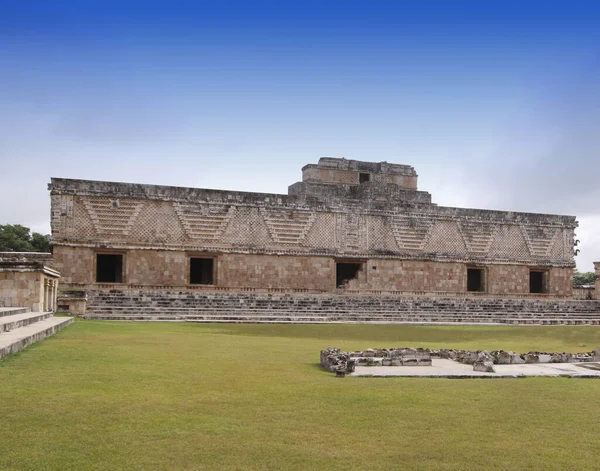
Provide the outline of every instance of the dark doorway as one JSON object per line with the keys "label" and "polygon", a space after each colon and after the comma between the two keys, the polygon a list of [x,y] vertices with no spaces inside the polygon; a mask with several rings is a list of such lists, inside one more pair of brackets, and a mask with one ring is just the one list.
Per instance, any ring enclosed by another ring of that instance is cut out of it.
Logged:
{"label": "dark doorway", "polygon": [[97,254],[96,267],[96,281],[103,283],[122,283],[123,279],[123,255],[117,254]]}
{"label": "dark doorway", "polygon": [[370,181],[370,174],[368,173],[359,173],[359,183],[363,184],[362,183]]}
{"label": "dark doorway", "polygon": [[484,273],[483,269],[471,268],[467,268],[467,291],[474,292],[481,292],[485,291],[484,284]]}
{"label": "dark doorway", "polygon": [[213,285],[213,277],[214,259],[210,258],[190,258],[190,284]]}
{"label": "dark doorway", "polygon": [[356,278],[356,276],[361,267],[361,263],[336,263],[336,286],[339,288],[344,288],[347,281]]}
{"label": "dark doorway", "polygon": [[530,293],[546,293],[545,284],[545,271],[530,271]]}

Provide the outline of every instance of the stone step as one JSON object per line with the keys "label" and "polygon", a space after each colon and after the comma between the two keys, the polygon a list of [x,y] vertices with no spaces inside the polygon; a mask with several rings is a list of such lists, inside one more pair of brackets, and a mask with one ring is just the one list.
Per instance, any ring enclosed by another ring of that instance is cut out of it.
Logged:
{"label": "stone step", "polygon": [[84,316],[91,319],[126,319],[130,318],[156,320],[192,320],[196,319],[207,320],[243,320],[248,322],[272,320],[287,321],[307,321],[330,322],[336,321],[350,323],[354,322],[423,323],[437,322],[450,323],[491,323],[514,324],[577,324],[596,325],[600,324],[600,316],[593,318],[528,317],[518,316],[473,316],[462,314],[453,316],[441,315],[401,315],[387,314],[371,315],[357,314],[347,315],[332,314],[315,316],[291,312],[285,313],[250,313],[241,311],[237,313],[233,312],[226,313],[209,311],[201,312],[176,313],[168,311],[150,313],[144,310],[137,311],[125,311],[113,313],[108,312],[91,314]]}
{"label": "stone step", "polygon": [[53,316],[53,312],[29,312],[22,314],[15,314],[13,315],[0,317],[0,333],[9,331],[47,319]]}
{"label": "stone step", "polygon": [[8,316],[20,314],[24,314],[30,312],[30,308],[20,307],[0,307],[0,318],[5,317],[3,316]]}
{"label": "stone step", "polygon": [[0,358],[12,353],[17,352],[28,346],[53,334],[73,322],[73,317],[51,317],[32,324],[17,328],[9,332],[4,332],[0,333]]}
{"label": "stone step", "polygon": [[196,306],[209,305],[214,306],[219,305],[227,307],[232,306],[245,306],[249,307],[256,306],[270,307],[319,308],[323,307],[334,308],[345,308],[350,305],[354,308],[360,307],[366,309],[380,308],[384,307],[389,308],[403,309],[418,308],[422,310],[453,310],[458,309],[462,310],[483,311],[492,309],[501,310],[522,310],[526,308],[550,311],[600,311],[600,304],[583,301],[574,305],[530,304],[519,305],[485,304],[470,305],[466,304],[427,305],[418,303],[405,303],[400,302],[394,303],[361,303],[357,302],[339,303],[319,303],[315,302],[295,303],[280,301],[269,302],[263,301],[254,301],[213,299],[187,299],[183,298],[167,299],[117,299],[89,298],[89,304],[125,306],[158,306],[173,305]]}
{"label": "stone step", "polygon": [[[512,312],[500,311],[478,312],[472,311],[423,311],[419,310],[411,311],[385,310],[377,310],[321,309],[292,310],[288,309],[267,309],[248,307],[224,308],[170,307],[161,307],[97,306],[93,306],[87,309],[88,314],[122,313],[143,311],[148,314],[168,314],[209,313],[231,314],[239,312],[257,315],[265,314],[326,316],[333,315],[353,316],[357,315],[362,316],[366,314],[373,315],[387,315],[391,316],[410,315],[450,316],[467,317],[471,316],[488,317],[499,316],[504,317],[509,316],[525,318],[530,317],[546,317],[555,313],[516,311]],[[560,313],[561,318],[600,318],[600,312],[580,313],[568,313]]]}
{"label": "stone step", "polygon": [[222,323],[241,323],[262,324],[266,323],[317,324],[328,324],[332,323],[347,324],[395,324],[418,325],[455,325],[459,323],[463,325],[600,325],[600,319],[591,321],[586,319],[564,321],[563,319],[515,319],[511,318],[501,319],[464,319],[460,320],[438,319],[414,319],[410,320],[396,319],[366,318],[349,320],[344,318],[314,318],[302,316],[298,317],[274,316],[186,316],[177,317],[141,315],[117,315],[113,316],[84,316],[87,318],[99,320],[138,321],[181,322]]}
{"label": "stone step", "polygon": [[192,291],[166,292],[138,289],[132,290],[88,291],[87,318],[98,318],[152,320],[196,320],[200,322],[301,322],[320,323],[333,322],[356,323],[469,323],[541,325],[570,324],[596,325],[600,323],[600,302],[563,299],[522,299],[467,297],[461,298],[447,297],[436,298],[413,296],[337,294],[302,294]]}
{"label": "stone step", "polygon": [[225,306],[236,305],[258,305],[277,307],[281,306],[308,307],[318,306],[339,307],[345,307],[349,305],[366,309],[380,307],[392,307],[400,309],[411,308],[418,308],[424,310],[459,309],[463,310],[484,311],[492,309],[513,310],[522,310],[526,308],[533,308],[551,311],[579,311],[586,312],[591,310],[600,311],[600,303],[592,301],[583,301],[559,304],[550,302],[538,303],[531,302],[527,303],[477,302],[471,302],[459,303],[455,302],[441,303],[419,302],[403,300],[391,300],[387,302],[361,302],[357,300],[349,300],[330,302],[319,302],[315,300],[299,301],[280,299],[269,300],[252,298],[236,297],[227,298],[219,297],[212,298],[178,297],[149,297],[145,296],[135,297],[102,297],[90,296],[89,301],[91,305],[98,304],[107,304],[141,306],[171,305],[175,304],[196,305],[221,305]]}

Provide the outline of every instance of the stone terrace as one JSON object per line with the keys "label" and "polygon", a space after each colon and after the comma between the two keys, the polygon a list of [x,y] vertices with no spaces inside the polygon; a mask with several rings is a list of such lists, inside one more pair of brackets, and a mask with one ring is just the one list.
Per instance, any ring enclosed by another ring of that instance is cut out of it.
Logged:
{"label": "stone terrace", "polygon": [[142,290],[122,290],[115,289],[108,291],[89,291],[86,318],[122,320],[263,323],[384,323],[448,324],[455,323],[533,325],[600,325],[600,301],[515,299],[483,298],[443,298],[351,295],[337,295],[230,293],[202,293],[189,291],[173,292]]}
{"label": "stone terrace", "polygon": [[73,322],[73,317],[54,317],[52,312],[30,312],[29,308],[6,308],[0,308],[0,358],[12,353],[17,352],[28,346],[53,334],[59,330],[67,326]]}

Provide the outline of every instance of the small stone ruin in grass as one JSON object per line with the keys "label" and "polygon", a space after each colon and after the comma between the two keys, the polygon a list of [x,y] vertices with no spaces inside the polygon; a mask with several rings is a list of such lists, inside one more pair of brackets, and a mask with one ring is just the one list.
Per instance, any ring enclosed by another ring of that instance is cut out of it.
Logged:
{"label": "small stone ruin in grass", "polygon": [[331,347],[321,351],[320,356],[320,364],[327,370],[341,376],[354,372],[356,366],[368,366],[372,367],[383,366],[432,366],[432,359],[449,359],[460,363],[473,365],[473,371],[490,372],[495,372],[493,365],[551,363],[571,363],[594,362],[600,361],[600,348],[590,352],[578,353],[571,353],[531,352],[523,354],[510,351],[497,350],[493,351],[477,350],[436,349],[420,348],[381,348],[358,351],[344,352],[339,349]]}

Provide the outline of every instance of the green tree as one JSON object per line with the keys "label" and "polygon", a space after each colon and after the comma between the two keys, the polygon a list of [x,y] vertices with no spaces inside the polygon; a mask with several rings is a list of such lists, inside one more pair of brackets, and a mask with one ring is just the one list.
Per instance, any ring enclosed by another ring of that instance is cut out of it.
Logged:
{"label": "green tree", "polygon": [[595,282],[595,276],[594,272],[590,272],[582,273],[577,270],[575,270],[573,274],[573,282],[574,286],[589,285],[593,285]]}
{"label": "green tree", "polygon": [[0,252],[50,252],[50,236],[40,234],[35,232],[31,233],[29,228],[21,225],[13,225],[8,224],[4,225],[0,225]]}

